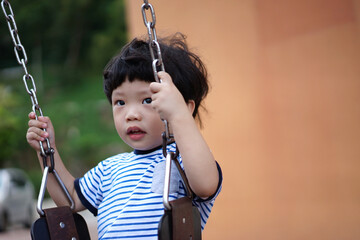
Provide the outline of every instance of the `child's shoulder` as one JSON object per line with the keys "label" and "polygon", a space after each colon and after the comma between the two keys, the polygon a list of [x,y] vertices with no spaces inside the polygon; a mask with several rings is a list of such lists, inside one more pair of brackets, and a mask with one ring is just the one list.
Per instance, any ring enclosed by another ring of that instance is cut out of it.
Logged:
{"label": "child's shoulder", "polygon": [[107,158],[100,163],[103,165],[113,165],[113,164],[117,165],[121,164],[125,164],[133,162],[137,160],[142,160],[151,159],[155,156],[157,155],[161,155],[160,152],[152,152],[148,154],[139,154],[135,152],[137,151],[134,151],[130,152],[125,152],[117,154]]}
{"label": "child's shoulder", "polygon": [[157,162],[161,157],[162,159],[162,152],[160,151],[150,153],[146,154],[137,154],[133,152],[126,152],[114,155],[100,162],[97,167],[101,172],[107,173],[121,171],[121,169],[130,169],[141,165],[142,167],[150,165],[155,162]]}
{"label": "child's shoulder", "polygon": [[98,164],[95,168],[95,169],[99,169],[100,171],[105,173],[107,172],[111,172],[116,168],[126,165],[132,161],[134,155],[133,152],[123,152],[125,153],[120,153],[107,158],[98,163]]}
{"label": "child's shoulder", "polygon": [[109,157],[102,161],[102,163],[107,165],[113,163],[126,162],[134,158],[134,153],[132,152],[123,152]]}

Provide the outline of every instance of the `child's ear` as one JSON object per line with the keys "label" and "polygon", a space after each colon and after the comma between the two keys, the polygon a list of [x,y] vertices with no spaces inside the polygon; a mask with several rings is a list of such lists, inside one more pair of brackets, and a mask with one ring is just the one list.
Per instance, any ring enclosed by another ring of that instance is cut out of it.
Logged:
{"label": "child's ear", "polygon": [[195,107],[195,103],[194,100],[190,100],[187,102],[187,106],[189,110],[189,111],[191,114],[192,115],[194,111]]}

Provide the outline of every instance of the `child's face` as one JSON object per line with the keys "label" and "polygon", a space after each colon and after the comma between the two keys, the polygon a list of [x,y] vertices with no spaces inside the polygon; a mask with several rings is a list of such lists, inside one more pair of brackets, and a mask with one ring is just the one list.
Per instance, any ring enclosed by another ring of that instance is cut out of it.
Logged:
{"label": "child's face", "polygon": [[112,102],[114,123],[118,133],[122,140],[134,149],[143,150],[148,150],[156,147],[162,145],[162,139],[161,134],[164,130],[164,125],[160,118],[158,113],[151,107],[151,96],[152,94],[149,88],[150,83],[135,79],[132,83],[127,80],[114,90],[112,94]]}

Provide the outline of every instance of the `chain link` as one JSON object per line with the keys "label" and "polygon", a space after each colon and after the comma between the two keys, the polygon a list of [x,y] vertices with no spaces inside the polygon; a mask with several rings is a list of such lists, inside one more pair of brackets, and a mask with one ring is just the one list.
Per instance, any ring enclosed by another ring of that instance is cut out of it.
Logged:
{"label": "chain link", "polygon": [[[34,79],[28,72],[27,67],[28,60],[25,48],[21,43],[13,11],[9,1],[7,0],[1,0],[1,6],[7,22],[9,30],[14,46],[14,51],[16,59],[19,65],[21,65],[25,73],[23,77],[23,81],[27,92],[30,96],[32,104],[32,110],[35,114],[36,121],[39,116],[43,116],[42,110],[38,102],[36,92],[36,87]],[[40,149],[40,153],[43,159],[44,169],[47,165],[47,159],[50,158],[50,166],[49,171],[52,172],[54,168],[54,150],[51,146],[48,138],[45,139],[46,145],[46,149],[43,142],[39,140]],[[41,130],[46,131],[46,128]],[[32,85],[28,85],[29,82]]]}
{"label": "chain link", "polygon": [[[161,51],[159,42],[158,42],[155,25],[156,25],[156,18],[155,11],[152,5],[147,1],[149,0],[145,0],[141,7],[143,19],[145,26],[146,26],[149,39],[149,47],[150,53],[152,60],[152,66],[154,77],[157,82],[161,82],[158,76],[158,71],[165,71],[164,63],[163,63]],[[170,127],[166,119],[162,119],[165,125],[165,131],[163,134],[163,154],[166,158],[167,153],[166,146],[169,143],[174,141],[174,136],[170,132]],[[148,21],[146,11],[150,11],[151,21]],[[178,155],[178,150],[175,154]]]}
{"label": "chain link", "polygon": [[[146,26],[149,38],[149,48],[152,59],[152,66],[154,74],[154,77],[157,82],[161,82],[160,81],[157,74],[159,69],[162,71],[165,71],[164,62],[163,64],[160,46],[157,39],[156,28],[155,29],[156,22],[156,18],[155,11],[152,5],[146,0],[144,0],[144,3],[141,8],[142,10],[142,14],[145,26]],[[151,15],[151,21],[148,21],[146,11],[149,10]]]}

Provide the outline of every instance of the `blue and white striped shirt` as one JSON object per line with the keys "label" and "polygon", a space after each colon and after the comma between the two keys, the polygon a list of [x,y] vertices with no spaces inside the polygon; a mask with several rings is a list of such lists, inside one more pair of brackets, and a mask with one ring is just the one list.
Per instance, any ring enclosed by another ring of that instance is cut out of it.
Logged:
{"label": "blue and white striped shirt", "polygon": [[[81,178],[75,180],[75,188],[82,203],[95,215],[97,215],[98,227],[98,239],[133,239],[152,240],[157,239],[157,231],[159,222],[161,217],[164,213],[163,198],[163,186],[165,170],[165,159],[162,153],[162,149],[159,148],[153,151],[147,152],[135,151],[116,155],[101,162],[94,168],[88,172]],[[212,208],[215,199],[221,189],[222,178],[220,166],[218,166],[220,179],[217,192],[210,198],[205,200],[195,197],[193,204],[198,207],[201,217],[202,230],[206,223]],[[185,196],[186,194],[182,180],[176,168],[175,164],[172,164],[169,201]],[[175,151],[175,144],[168,145],[168,151]],[[179,161],[182,167],[181,155]]]}

